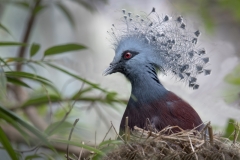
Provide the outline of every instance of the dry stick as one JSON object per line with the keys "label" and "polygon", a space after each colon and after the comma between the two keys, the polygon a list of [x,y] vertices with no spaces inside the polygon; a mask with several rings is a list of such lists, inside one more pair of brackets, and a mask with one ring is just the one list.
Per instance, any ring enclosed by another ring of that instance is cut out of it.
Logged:
{"label": "dry stick", "polygon": [[75,159],[79,159],[78,158],[73,152],[72,155],[73,155]]}
{"label": "dry stick", "polygon": [[[212,123],[209,121],[200,132],[203,136],[204,133],[203,132],[207,129],[205,128],[209,128],[207,127]],[[204,136],[203,137],[204,139]]]}
{"label": "dry stick", "polygon": [[109,129],[105,135],[102,141],[103,142],[110,131],[112,127],[112,124]]}
{"label": "dry stick", "polygon": [[[160,137],[162,139],[169,140],[173,140],[173,141],[177,140],[187,142],[189,141],[186,139],[181,138],[177,137],[173,137],[164,135],[160,135],[155,133],[152,133],[152,136],[155,137]],[[150,134],[148,133],[149,131],[144,130],[135,126],[134,125],[134,130],[138,131],[139,132],[143,132],[141,131],[145,132],[143,134],[147,136]],[[196,139],[197,138],[192,138],[192,141],[202,143],[202,140]]]}
{"label": "dry stick", "polygon": [[[111,121],[111,124],[115,132],[120,139],[124,142],[125,142],[122,137],[118,134],[115,128],[112,123]],[[134,150],[134,149],[129,143],[125,143],[130,147],[130,149]]]}
{"label": "dry stick", "polygon": [[239,134],[240,126],[237,122],[235,125],[234,135],[233,144],[235,144],[237,140]]}
{"label": "dry stick", "polygon": [[207,142],[207,135],[205,134],[203,134],[204,146],[207,147],[208,145],[209,144],[205,142]]}
{"label": "dry stick", "polygon": [[[111,141],[111,137],[110,136],[109,141]],[[109,142],[107,146],[111,145],[110,144]]]}
{"label": "dry stick", "polygon": [[210,144],[213,145],[213,133],[212,126],[209,125],[208,128],[210,141]]}
{"label": "dry stick", "polygon": [[123,138],[118,134],[115,128],[112,123],[112,122],[111,120],[111,124],[117,136],[118,137],[124,142]]}
{"label": "dry stick", "polygon": [[195,148],[199,148],[206,143],[205,142],[204,140],[202,143],[195,145]]}
{"label": "dry stick", "polygon": [[128,134],[127,139],[129,142],[130,138],[130,127],[128,125]]}
{"label": "dry stick", "polygon": [[68,160],[76,160],[71,157],[67,157],[66,153],[65,156],[67,159]]}
{"label": "dry stick", "polygon": [[128,117],[126,117],[125,120],[125,140],[127,143],[128,138],[127,140],[128,130]]}
{"label": "dry stick", "polygon": [[[76,119],[70,132],[69,136],[68,141],[70,141],[73,131],[76,125],[79,120],[80,119]],[[67,144],[67,160],[69,157],[69,144]]]}
{"label": "dry stick", "polygon": [[[201,126],[204,125],[205,122],[202,122],[202,123],[190,130],[190,131],[194,131],[195,130]],[[206,125],[207,125],[211,122],[209,121],[200,132],[204,131],[206,127]]]}
{"label": "dry stick", "polygon": [[[83,147],[82,147],[79,154],[78,160],[80,160],[81,159]],[[84,145],[84,142],[81,143]]]}
{"label": "dry stick", "polygon": [[[143,135],[144,130],[143,128],[142,133],[139,140],[141,140]],[[135,125],[134,128],[135,130]]]}
{"label": "dry stick", "polygon": [[192,142],[188,134],[188,137],[190,144],[192,150],[195,156],[196,160],[198,160],[198,157],[192,144]]}

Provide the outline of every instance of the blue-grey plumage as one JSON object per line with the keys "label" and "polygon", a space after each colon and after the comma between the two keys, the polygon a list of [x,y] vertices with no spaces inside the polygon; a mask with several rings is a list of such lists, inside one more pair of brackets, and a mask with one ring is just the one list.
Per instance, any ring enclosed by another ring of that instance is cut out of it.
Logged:
{"label": "blue-grey plumage", "polygon": [[[129,125],[132,129],[135,125],[139,127],[144,127],[147,117],[157,130],[160,130],[169,125],[176,125],[184,129],[191,129],[202,124],[202,122],[199,116],[191,106],[173,93],[164,88],[157,76],[156,69],[158,69],[166,74],[172,74],[181,80],[188,82],[190,87],[194,89],[198,89],[197,79],[196,76],[203,72],[207,75],[212,71],[205,69],[205,65],[209,62],[209,58],[205,56],[205,49],[196,49],[197,38],[200,34],[199,30],[191,33],[186,30],[186,24],[183,23],[183,19],[181,16],[176,18],[175,20],[168,16],[161,18],[153,9],[151,13],[144,18],[137,16],[134,20],[132,12],[129,16],[124,15],[123,20],[126,27],[122,29],[113,29],[111,35],[113,39],[113,44],[115,51],[115,56],[109,67],[105,70],[104,75],[106,75],[117,72],[124,74],[130,81],[132,85],[132,89],[131,96],[121,122],[120,130],[124,129],[125,121],[125,117],[129,116]],[[127,12],[123,9],[124,14]],[[152,14],[154,17],[150,18]]]}

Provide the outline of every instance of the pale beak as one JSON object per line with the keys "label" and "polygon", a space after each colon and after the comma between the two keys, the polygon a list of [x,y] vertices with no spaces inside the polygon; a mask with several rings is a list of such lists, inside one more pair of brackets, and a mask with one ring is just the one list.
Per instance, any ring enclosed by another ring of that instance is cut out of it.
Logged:
{"label": "pale beak", "polygon": [[114,71],[115,65],[109,64],[111,65],[107,68],[105,70],[102,74],[104,76],[114,73]]}

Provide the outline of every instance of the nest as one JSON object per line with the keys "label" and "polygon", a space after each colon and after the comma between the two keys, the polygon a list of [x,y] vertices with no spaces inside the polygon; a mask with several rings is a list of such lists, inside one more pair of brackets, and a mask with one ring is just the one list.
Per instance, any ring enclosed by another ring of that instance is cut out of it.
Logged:
{"label": "nest", "polygon": [[[169,160],[219,160],[226,160],[231,159],[236,160],[240,160],[240,144],[236,142],[239,131],[235,132],[235,139],[232,143],[228,138],[224,138],[217,134],[213,135],[212,129],[209,123],[202,131],[192,130],[183,130],[178,127],[167,127],[162,130],[163,131],[157,132],[148,131],[134,126],[134,130],[131,135],[125,133],[126,137],[120,137],[125,143],[116,147],[103,158],[105,160],[156,160],[160,159]],[[181,132],[174,133],[171,131],[177,128]],[[207,127],[209,134],[206,134]]]}

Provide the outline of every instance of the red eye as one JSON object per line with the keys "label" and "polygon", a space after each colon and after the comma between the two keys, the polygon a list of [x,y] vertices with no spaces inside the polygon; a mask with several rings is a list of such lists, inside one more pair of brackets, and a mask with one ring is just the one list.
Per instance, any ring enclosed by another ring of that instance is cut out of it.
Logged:
{"label": "red eye", "polygon": [[129,52],[124,53],[124,57],[123,55],[124,59],[130,59],[132,56],[133,55]]}

